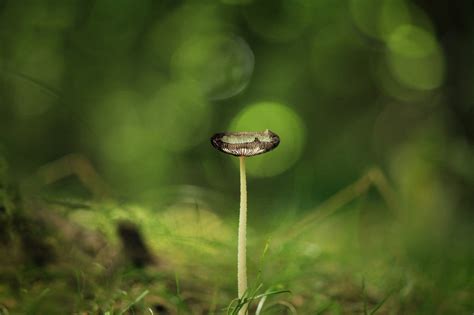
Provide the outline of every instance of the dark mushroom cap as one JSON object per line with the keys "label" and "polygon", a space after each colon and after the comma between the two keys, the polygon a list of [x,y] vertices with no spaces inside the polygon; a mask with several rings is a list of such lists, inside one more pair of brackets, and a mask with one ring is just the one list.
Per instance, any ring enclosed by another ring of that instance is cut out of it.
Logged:
{"label": "dark mushroom cap", "polygon": [[255,156],[272,150],[277,147],[280,141],[279,137],[274,133],[267,129],[267,130],[260,132],[228,132],[218,133],[211,137],[211,144],[217,149],[222,152],[236,156]]}

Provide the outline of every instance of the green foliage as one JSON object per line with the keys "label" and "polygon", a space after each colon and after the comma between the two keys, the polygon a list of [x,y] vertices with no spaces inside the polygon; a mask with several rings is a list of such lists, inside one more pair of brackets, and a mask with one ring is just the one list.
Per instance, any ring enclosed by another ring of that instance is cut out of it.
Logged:
{"label": "green foliage", "polygon": [[[394,0],[253,1],[249,0],[193,1],[110,0],[104,1],[1,1],[0,7],[0,314],[145,313],[165,311],[172,313],[216,314],[235,298],[236,211],[238,207],[238,176],[235,160],[215,153],[207,139],[216,132],[270,129],[281,136],[281,143],[274,153],[248,160],[249,214],[249,278],[270,285],[268,291],[259,286],[231,304],[230,314],[249,304],[255,314],[299,313],[304,314],[465,314],[474,310],[473,216],[474,164],[472,103],[474,40],[469,0],[452,7],[428,1]],[[123,221],[134,223],[154,262],[141,268],[133,266],[133,251],[127,251],[116,228]],[[293,292],[285,296],[276,283]],[[444,16],[456,16],[455,24]]]}
{"label": "green foliage", "polygon": [[251,288],[245,292],[241,299],[235,299],[231,302],[227,308],[227,315],[237,315],[242,308],[244,308],[248,310],[251,309],[253,303],[257,303],[257,308],[254,315],[259,315],[263,313],[265,303],[268,297],[285,293],[292,293],[288,290],[283,290],[275,288],[270,288],[259,294],[264,284],[258,284],[255,288]]}

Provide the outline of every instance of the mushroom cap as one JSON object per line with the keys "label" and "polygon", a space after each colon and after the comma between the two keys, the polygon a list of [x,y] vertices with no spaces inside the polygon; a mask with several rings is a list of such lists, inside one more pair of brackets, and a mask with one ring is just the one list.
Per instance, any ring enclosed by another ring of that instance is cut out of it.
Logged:
{"label": "mushroom cap", "polygon": [[260,132],[224,132],[215,134],[211,138],[212,145],[217,149],[222,152],[236,156],[253,156],[265,153],[272,150],[278,146],[280,142],[280,137],[268,129]]}

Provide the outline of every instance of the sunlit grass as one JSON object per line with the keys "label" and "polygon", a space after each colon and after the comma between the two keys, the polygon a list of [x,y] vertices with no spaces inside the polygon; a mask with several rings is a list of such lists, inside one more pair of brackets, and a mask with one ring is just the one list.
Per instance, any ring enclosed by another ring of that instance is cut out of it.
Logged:
{"label": "sunlit grass", "polygon": [[[335,194],[319,206],[290,219],[280,210],[272,219],[278,226],[259,220],[251,222],[248,233],[248,257],[249,289],[242,299],[238,300],[236,279],[237,216],[220,216],[210,203],[187,198],[179,199],[157,206],[150,203],[120,203],[113,199],[101,201],[59,199],[50,196],[22,203],[29,207],[22,210],[20,203],[14,205],[10,227],[11,243],[1,247],[9,252],[3,255],[0,276],[1,313],[50,314],[74,313],[101,314],[235,314],[243,307],[248,307],[249,314],[412,314],[456,314],[473,307],[473,255],[470,249],[470,223],[452,219],[443,225],[436,221],[443,237],[438,237],[422,224],[405,224],[407,210],[399,208],[416,205],[418,198],[401,203],[400,192],[394,192],[379,169],[372,169],[362,178]],[[134,265],[131,255],[116,229],[125,222],[135,225],[152,256],[141,266]],[[30,248],[34,243],[48,253],[48,257],[30,259],[39,253]],[[425,185],[423,189],[428,191],[432,186]],[[27,237],[39,238],[36,243]],[[428,202],[425,207],[438,205]]]}
{"label": "sunlit grass", "polygon": [[[364,212],[371,208],[384,212],[387,206],[378,202],[357,201],[347,204],[323,219],[312,221],[302,234],[292,234],[297,222],[283,221],[279,230],[260,234],[258,225],[265,222],[252,222],[249,232],[249,293],[242,301],[236,300],[235,262],[236,236],[235,217],[221,217],[195,204],[177,204],[159,212],[151,207],[110,203],[92,203],[81,209],[49,204],[53,211],[88,229],[101,231],[110,243],[93,260],[74,250],[74,244],[62,245],[53,240],[53,244],[64,251],[56,262],[41,268],[28,264],[17,266],[2,266],[1,303],[5,309],[2,314],[16,313],[39,314],[60,314],[65,311],[92,314],[160,314],[160,309],[172,314],[233,314],[245,303],[251,302],[249,309],[250,314],[381,314],[454,314],[472,307],[472,253],[468,255],[468,240],[459,239],[455,247],[450,244],[437,244],[406,237],[406,229],[389,216],[378,222],[379,227],[364,224]],[[123,262],[120,252],[106,250],[111,247],[121,248],[115,230],[121,219],[136,223],[158,263],[138,270]],[[3,279],[10,274],[11,279]]]}

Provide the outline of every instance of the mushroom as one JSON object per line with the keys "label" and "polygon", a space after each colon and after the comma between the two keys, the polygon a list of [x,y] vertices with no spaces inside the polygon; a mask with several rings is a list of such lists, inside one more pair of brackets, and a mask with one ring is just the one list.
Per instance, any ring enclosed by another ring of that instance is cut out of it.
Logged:
{"label": "mushroom", "polygon": [[[217,149],[222,152],[240,157],[240,209],[238,235],[238,262],[237,266],[238,286],[238,295],[239,299],[243,298],[247,290],[246,253],[246,234],[247,212],[247,194],[246,181],[245,158],[269,152],[278,146],[280,141],[279,136],[267,129],[261,132],[230,132],[218,133],[211,137],[211,143]],[[241,315],[246,313],[245,307],[238,313]]]}

